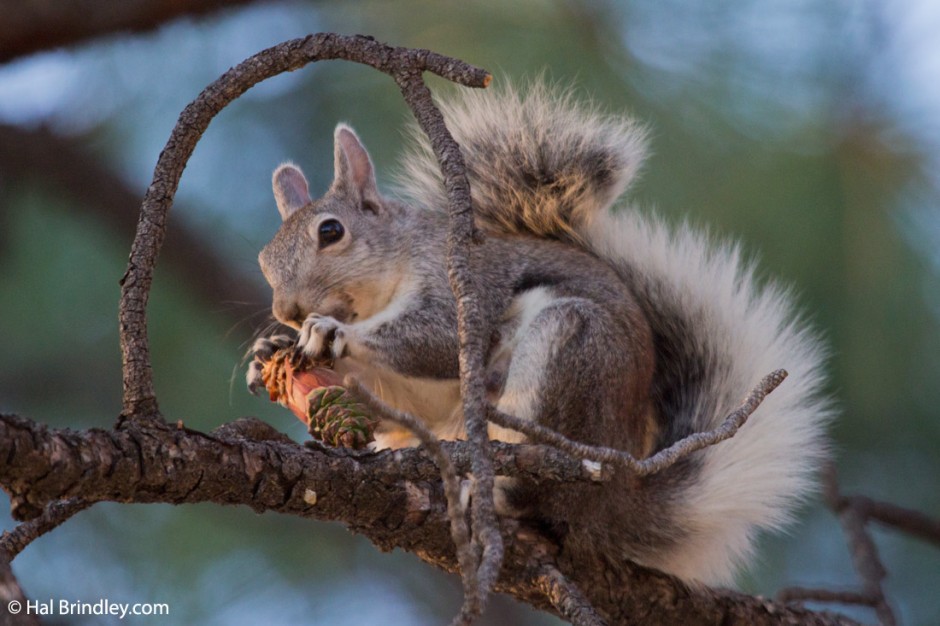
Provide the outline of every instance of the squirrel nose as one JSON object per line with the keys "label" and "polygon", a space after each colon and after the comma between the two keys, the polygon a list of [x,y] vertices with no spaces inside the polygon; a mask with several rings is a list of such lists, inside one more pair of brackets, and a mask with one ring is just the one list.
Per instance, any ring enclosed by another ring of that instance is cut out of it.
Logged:
{"label": "squirrel nose", "polygon": [[297,303],[293,301],[287,301],[275,299],[272,306],[272,310],[275,317],[279,322],[292,327],[299,328],[304,320],[304,317]]}

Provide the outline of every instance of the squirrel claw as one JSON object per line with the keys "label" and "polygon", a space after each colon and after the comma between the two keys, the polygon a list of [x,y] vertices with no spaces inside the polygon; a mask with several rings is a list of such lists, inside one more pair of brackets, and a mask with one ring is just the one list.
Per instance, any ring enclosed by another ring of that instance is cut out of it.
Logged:
{"label": "squirrel claw", "polygon": [[249,392],[254,395],[259,395],[261,389],[265,388],[265,387],[262,377],[262,362],[256,358],[248,365],[248,370],[246,376],[246,381]]}
{"label": "squirrel claw", "polygon": [[246,357],[251,359],[247,368],[246,381],[249,392],[255,395],[259,395],[261,390],[266,387],[262,378],[262,370],[264,363],[271,359],[275,352],[293,343],[293,339],[289,335],[280,334],[269,337],[263,337],[256,340],[249,351]]}
{"label": "squirrel claw", "polygon": [[306,357],[316,360],[332,360],[343,356],[346,346],[346,334],[344,330],[344,325],[333,317],[316,314],[310,314],[303,323],[297,343],[298,350]]}

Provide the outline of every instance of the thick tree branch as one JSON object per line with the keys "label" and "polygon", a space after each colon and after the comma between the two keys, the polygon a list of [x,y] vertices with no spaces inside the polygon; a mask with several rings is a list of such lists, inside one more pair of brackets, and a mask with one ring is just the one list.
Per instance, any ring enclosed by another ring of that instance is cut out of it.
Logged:
{"label": "thick tree branch", "polygon": [[[255,420],[244,420],[207,435],[180,427],[157,430],[129,422],[119,431],[51,429],[16,416],[4,415],[0,417],[0,483],[10,495],[15,515],[21,518],[40,514],[49,502],[78,497],[88,501],[240,504],[258,511],[273,511],[313,519],[342,521],[385,551],[398,547],[452,573],[458,570],[440,473],[429,455],[419,448],[360,455],[347,454],[342,451],[312,451],[287,440],[274,429]],[[601,567],[571,567],[554,559],[559,549],[533,529],[511,521],[503,521],[502,538],[506,543],[506,559],[494,588],[556,615],[567,611],[547,596],[557,584],[572,584],[607,623],[676,624],[853,624],[846,617],[814,612],[724,590],[691,589],[675,578],[631,565],[615,571]],[[494,445],[496,472],[511,473],[528,464],[517,452],[538,450],[537,446]],[[444,443],[461,473],[469,470],[470,445],[464,442]],[[569,583],[564,583],[548,568],[555,568]],[[571,459],[572,469],[581,467],[580,461]]]}
{"label": "thick tree branch", "polygon": [[0,0],[0,59],[0,63],[35,52],[78,43],[96,37],[119,32],[140,32],[155,29],[169,20],[186,15],[200,15],[223,8],[246,4],[254,0],[123,0],[119,2],[103,2],[96,0]]}

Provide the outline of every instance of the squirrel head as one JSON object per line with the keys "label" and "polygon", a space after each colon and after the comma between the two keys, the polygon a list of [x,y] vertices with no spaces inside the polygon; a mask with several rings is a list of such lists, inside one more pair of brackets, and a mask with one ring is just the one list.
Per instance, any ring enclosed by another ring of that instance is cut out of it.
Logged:
{"label": "squirrel head", "polygon": [[280,322],[298,328],[310,313],[328,315],[346,323],[367,318],[385,306],[392,296],[401,269],[403,241],[397,233],[399,218],[397,205],[384,199],[378,191],[373,166],[367,151],[351,127],[339,124],[334,133],[334,180],[327,194],[316,200],[310,198],[307,181],[300,169],[289,162],[276,168],[272,178],[275,200],[283,222],[275,236],[260,252],[259,261],[263,273],[274,292],[273,313]]}

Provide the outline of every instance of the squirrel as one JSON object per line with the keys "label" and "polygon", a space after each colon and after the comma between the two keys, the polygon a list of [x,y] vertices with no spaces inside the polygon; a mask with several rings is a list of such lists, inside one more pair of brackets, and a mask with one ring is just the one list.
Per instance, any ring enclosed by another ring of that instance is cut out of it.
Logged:
{"label": "squirrel", "polygon": [[[628,559],[698,584],[727,585],[752,555],[758,531],[781,528],[814,485],[814,474],[827,450],[824,429],[833,411],[823,392],[825,348],[796,312],[788,291],[773,283],[757,285],[753,264],[742,260],[740,249],[683,225],[673,227],[631,205],[612,208],[637,176],[646,154],[647,132],[638,122],[576,101],[571,92],[537,83],[525,89],[463,93],[439,104],[466,162],[475,219],[487,237],[473,249],[471,261],[489,338],[485,382],[489,401],[501,411],[536,422],[579,442],[621,449],[642,459],[692,434],[716,428],[766,373],[782,367],[789,371],[787,382],[767,397],[733,438],[694,453],[658,473],[639,478],[619,471],[605,484],[557,484],[539,489],[516,479],[498,478],[494,495],[499,513],[539,520],[572,556],[596,554],[613,563]],[[387,403],[418,416],[442,440],[464,436],[460,404],[456,307],[446,271],[447,199],[439,168],[427,140],[415,129],[396,180],[397,199],[379,193],[372,159],[354,130],[341,123],[334,132],[334,180],[325,195],[313,201],[304,174],[290,162],[273,172],[274,196],[283,224],[258,256],[262,271],[273,290],[273,316],[300,333],[259,339],[252,348],[247,381],[252,392],[261,388],[260,365],[276,348],[294,344],[308,357],[332,358],[338,374],[352,374]],[[416,445],[416,439],[392,425],[381,424],[376,431],[376,448]],[[514,444],[526,440],[522,434],[490,424],[489,437]]]}

